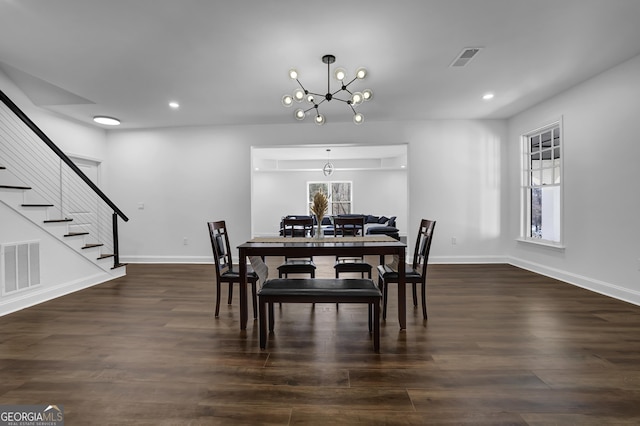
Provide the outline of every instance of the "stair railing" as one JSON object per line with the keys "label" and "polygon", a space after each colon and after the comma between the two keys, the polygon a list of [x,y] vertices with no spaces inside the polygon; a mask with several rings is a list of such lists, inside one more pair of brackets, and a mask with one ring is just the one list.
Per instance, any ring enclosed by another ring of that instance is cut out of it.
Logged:
{"label": "stair railing", "polygon": [[[119,217],[126,222],[128,218],[80,168],[16,105],[0,90],[0,99],[6,107],[0,109],[0,165],[5,166],[12,176],[20,182],[22,186],[32,188],[36,195],[37,202],[53,206],[59,213],[61,221],[69,221],[70,235],[88,235],[89,243],[84,247],[103,246],[104,250],[111,251],[108,255],[101,251],[104,257],[113,257],[114,268],[120,266],[117,221]],[[96,217],[88,220],[88,216]]]}

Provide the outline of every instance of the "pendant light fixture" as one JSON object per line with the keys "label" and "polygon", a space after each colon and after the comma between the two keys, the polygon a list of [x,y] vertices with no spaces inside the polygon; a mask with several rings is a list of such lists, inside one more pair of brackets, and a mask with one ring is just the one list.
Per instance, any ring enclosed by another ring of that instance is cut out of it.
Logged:
{"label": "pendant light fixture", "polygon": [[326,149],[327,153],[327,161],[323,167],[323,174],[326,176],[330,176],[333,174],[334,168],[333,164],[330,161],[330,155],[331,149]]}
{"label": "pendant light fixture", "polygon": [[331,78],[330,65],[334,63],[336,59],[334,55],[328,55],[322,56],[322,62],[327,64],[327,92],[323,94],[311,92],[304,87],[298,78],[298,71],[294,69],[289,70],[289,77],[297,82],[299,87],[294,90],[293,95],[284,95],[282,99],[282,104],[286,107],[291,107],[294,102],[300,102],[305,101],[312,105],[306,109],[300,107],[294,111],[294,117],[298,120],[303,120],[311,110],[315,110],[314,115],[314,122],[319,125],[325,124],[326,120],[324,115],[320,113],[319,106],[325,102],[329,102],[333,100],[339,101],[345,103],[349,107],[353,114],[353,122],[358,125],[364,122],[364,117],[362,113],[356,111],[355,107],[372,98],[373,94],[369,88],[362,91],[353,91],[348,87],[357,80],[361,80],[365,78],[368,72],[365,68],[358,68],[353,79],[347,82],[347,75],[344,68],[336,68],[334,71],[334,76],[339,82],[339,89],[331,92]]}

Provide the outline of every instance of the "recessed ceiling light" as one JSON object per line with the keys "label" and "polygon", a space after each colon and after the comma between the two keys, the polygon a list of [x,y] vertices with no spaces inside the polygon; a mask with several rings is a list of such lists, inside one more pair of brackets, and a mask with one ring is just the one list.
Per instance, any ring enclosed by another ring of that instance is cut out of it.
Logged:
{"label": "recessed ceiling light", "polygon": [[483,101],[484,100],[490,100],[494,98],[494,94],[492,93],[487,93],[482,96]]}
{"label": "recessed ceiling light", "polygon": [[176,109],[180,107],[179,103],[174,101],[170,101],[172,102],[169,102],[169,106],[174,109]]}
{"label": "recessed ceiling light", "polygon": [[111,117],[105,116],[94,116],[93,119],[96,122],[100,124],[106,125],[113,126],[119,125],[121,122],[119,119]]}

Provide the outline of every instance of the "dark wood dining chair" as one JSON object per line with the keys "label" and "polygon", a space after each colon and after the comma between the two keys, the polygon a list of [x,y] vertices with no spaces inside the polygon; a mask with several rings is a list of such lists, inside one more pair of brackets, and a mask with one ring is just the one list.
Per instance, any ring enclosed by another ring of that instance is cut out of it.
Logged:
{"label": "dark wood dining chair", "polygon": [[[285,257],[285,262],[278,267],[279,278],[283,277],[288,278],[288,274],[309,274],[311,278],[315,278],[316,266],[312,257]],[[312,236],[314,224],[311,216],[306,217],[292,218],[284,218],[282,234],[285,238],[289,237]]]}
{"label": "dark wood dining chair", "polygon": [[[232,304],[233,290],[233,283],[240,283],[239,266],[233,264],[227,228],[224,220],[223,221],[208,222],[208,228],[212,246],[215,263],[216,277],[216,296],[215,317],[219,317],[219,311],[221,295],[221,283],[228,283],[228,304]],[[247,265],[247,282],[252,286],[252,296],[254,319],[257,319],[257,301],[256,288],[258,277],[251,267]]]}
{"label": "dark wood dining chair", "polygon": [[[421,284],[421,298],[423,318],[427,320],[426,289],[427,265],[433,233],[435,227],[436,221],[422,219],[420,225],[417,237],[412,264],[398,265],[397,268],[404,267],[406,275],[406,283],[412,283],[413,301],[415,307],[417,307],[417,285]],[[399,279],[398,272],[388,265],[378,265],[379,286],[383,294],[383,309],[382,318],[386,320],[388,286],[393,283],[397,284]]]}
{"label": "dark wood dining chair", "polygon": [[[353,272],[361,274],[361,278],[364,278],[365,272],[371,280],[372,266],[365,261],[363,256],[359,257],[348,257],[336,256],[336,260],[334,265],[335,273],[335,277],[339,278],[340,273],[348,273]],[[336,238],[343,236],[351,236],[364,235],[365,216],[347,217],[342,217],[336,216],[334,219],[334,233]]]}

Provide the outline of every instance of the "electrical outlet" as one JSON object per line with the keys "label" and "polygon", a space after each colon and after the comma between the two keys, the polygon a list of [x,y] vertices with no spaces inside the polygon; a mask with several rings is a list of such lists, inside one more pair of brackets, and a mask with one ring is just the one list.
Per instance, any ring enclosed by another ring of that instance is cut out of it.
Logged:
{"label": "electrical outlet", "polygon": [[188,238],[185,237],[183,240],[183,245],[188,245],[189,241],[188,243]]}
{"label": "electrical outlet", "polygon": [[456,245],[457,243],[457,239],[454,235],[451,239],[451,243],[452,245]]}

